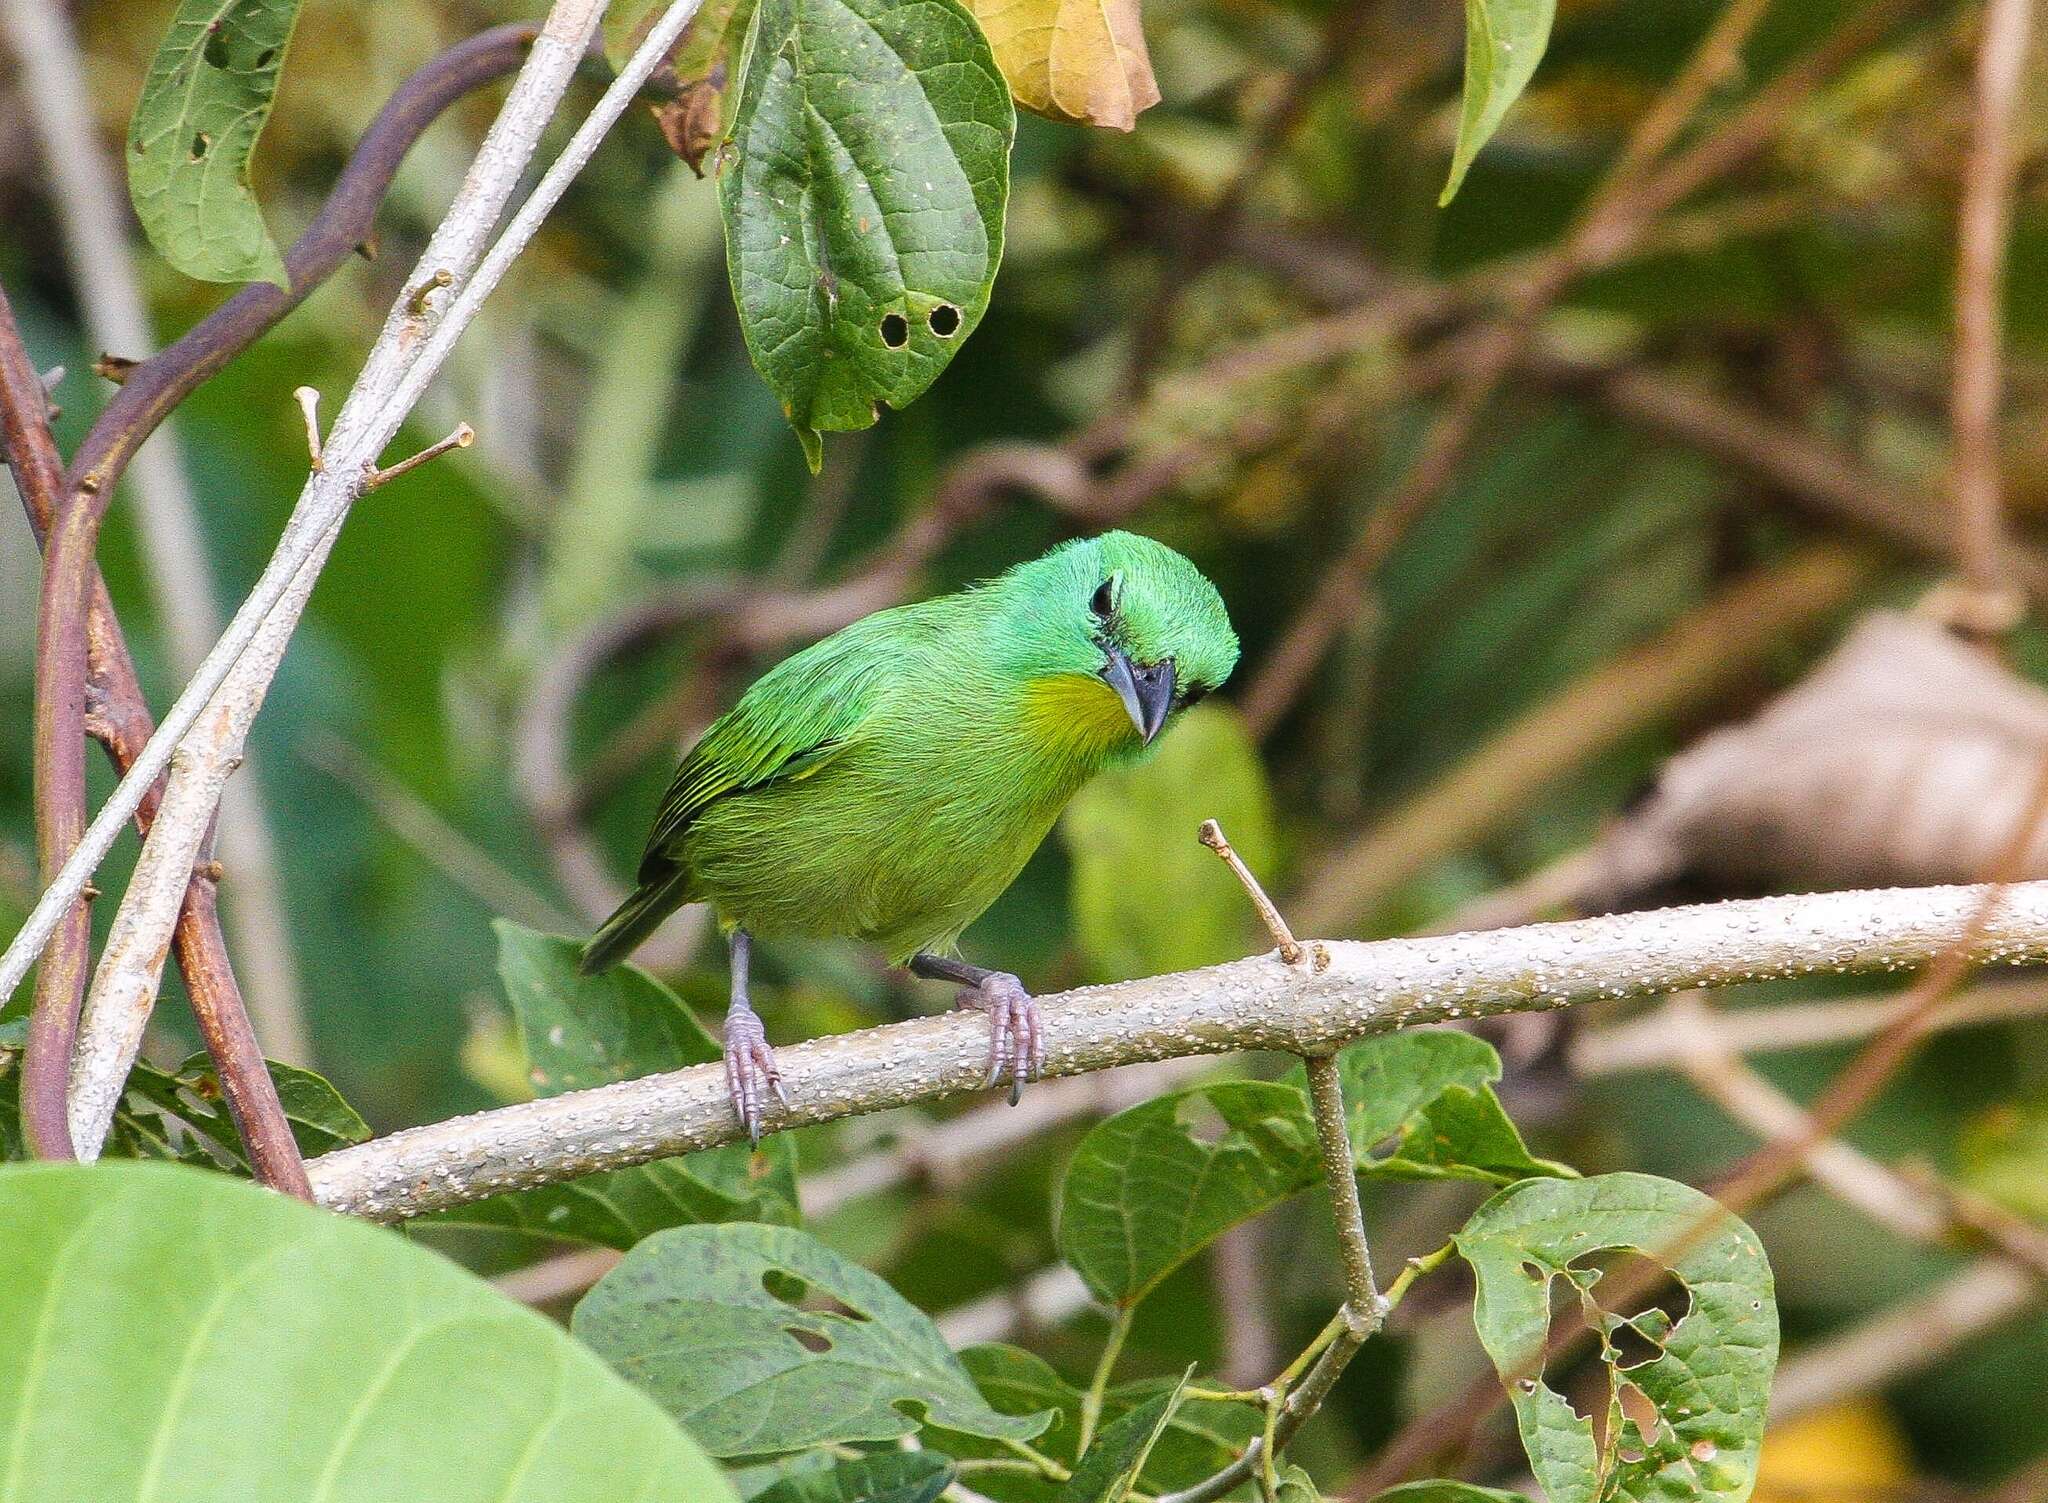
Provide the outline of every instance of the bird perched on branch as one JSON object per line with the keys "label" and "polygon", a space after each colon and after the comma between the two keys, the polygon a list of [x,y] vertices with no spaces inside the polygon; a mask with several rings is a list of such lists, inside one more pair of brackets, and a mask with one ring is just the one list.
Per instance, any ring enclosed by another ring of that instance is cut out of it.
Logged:
{"label": "bird perched on branch", "polygon": [[1174,713],[1223,683],[1235,665],[1239,646],[1216,588],[1182,555],[1147,538],[1115,532],[1066,544],[962,593],[875,613],[788,659],[759,679],[686,755],[661,806],[638,872],[638,888],[584,945],[580,966],[588,975],[617,964],[681,904],[701,900],[715,909],[731,948],[731,996],[724,1028],[727,1076],[737,1114],[757,1141],[769,1092],[789,1104],[761,1024],[748,999],[750,936],[848,936],[871,943],[918,976],[961,984],[960,1002],[990,1015],[989,1084],[1010,1076],[1012,1094],[1043,1066],[1039,1010],[1016,976],[967,963],[954,950],[959,935],[1011,883],[1072,795],[1097,771],[1143,752]]}

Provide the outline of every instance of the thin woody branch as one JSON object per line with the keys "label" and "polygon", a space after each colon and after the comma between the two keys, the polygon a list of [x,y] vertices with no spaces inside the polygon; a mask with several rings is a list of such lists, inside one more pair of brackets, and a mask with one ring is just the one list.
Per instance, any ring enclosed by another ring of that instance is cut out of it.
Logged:
{"label": "thin woody branch", "polygon": [[[1822,894],[1689,907],[1487,933],[1375,942],[1304,941],[1309,963],[1291,968],[1270,954],[1192,972],[1073,991],[1044,999],[1048,1075],[1072,1075],[1147,1060],[1258,1049],[1310,1054],[1398,1028],[1826,971],[1873,972],[1921,965],[1968,941],[1968,956],[1978,963],[2023,964],[2048,960],[2048,882],[2009,886],[1987,920],[1981,886]],[[422,1127],[324,1156],[308,1166],[319,1201],[339,1210],[393,1221],[496,1194],[737,1141],[743,1134],[715,1064],[601,1087]],[[780,1049],[777,1056],[793,1100],[787,1126],[834,1120],[978,1089],[986,1071],[986,1029],[977,1018],[958,1013],[866,1030]]]}

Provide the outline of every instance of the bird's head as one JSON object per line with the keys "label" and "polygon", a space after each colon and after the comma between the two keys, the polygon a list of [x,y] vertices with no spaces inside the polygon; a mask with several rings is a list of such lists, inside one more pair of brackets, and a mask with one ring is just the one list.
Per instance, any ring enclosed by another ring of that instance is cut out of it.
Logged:
{"label": "bird's head", "polygon": [[1005,614],[1015,663],[1041,707],[1077,738],[1100,743],[1105,750],[1150,744],[1173,714],[1224,683],[1238,660],[1238,642],[1216,587],[1184,555],[1134,533],[1112,532],[1063,545],[1006,575],[994,586],[1009,597]]}

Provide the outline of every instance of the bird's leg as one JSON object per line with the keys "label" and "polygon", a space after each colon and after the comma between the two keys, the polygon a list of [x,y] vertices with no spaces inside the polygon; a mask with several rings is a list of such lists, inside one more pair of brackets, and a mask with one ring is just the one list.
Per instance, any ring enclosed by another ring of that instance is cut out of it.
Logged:
{"label": "bird's leg", "polygon": [[771,1090],[786,1110],[790,1104],[761,1021],[750,1005],[748,984],[752,940],[744,928],[734,927],[730,933],[730,1001],[723,1027],[725,1072],[731,1101],[751,1140],[758,1147],[766,1092]]}
{"label": "bird's leg", "polygon": [[955,982],[963,986],[956,1005],[986,1012],[992,1022],[987,1083],[997,1085],[1007,1068],[1011,1085],[1009,1100],[1013,1105],[1018,1101],[1023,1081],[1043,1073],[1043,1039],[1039,1005],[1014,974],[986,969],[956,958],[921,951],[911,958],[907,967],[918,977]]}

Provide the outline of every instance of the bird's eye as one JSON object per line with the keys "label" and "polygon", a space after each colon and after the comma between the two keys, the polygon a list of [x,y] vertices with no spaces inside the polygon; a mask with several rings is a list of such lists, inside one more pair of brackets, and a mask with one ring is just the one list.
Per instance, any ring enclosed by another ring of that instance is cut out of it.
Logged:
{"label": "bird's eye", "polygon": [[1106,621],[1114,614],[1115,604],[1114,594],[1115,578],[1104,580],[1091,597],[1090,608],[1095,617]]}
{"label": "bird's eye", "polygon": [[1209,686],[1200,684],[1191,684],[1187,688],[1182,698],[1181,703],[1182,708],[1190,707],[1198,703],[1207,696],[1210,691]]}

